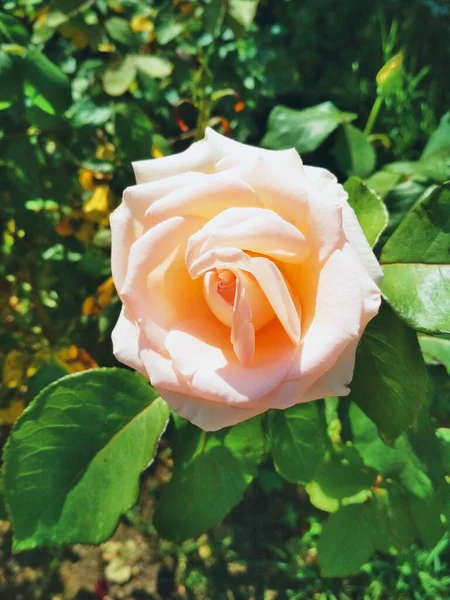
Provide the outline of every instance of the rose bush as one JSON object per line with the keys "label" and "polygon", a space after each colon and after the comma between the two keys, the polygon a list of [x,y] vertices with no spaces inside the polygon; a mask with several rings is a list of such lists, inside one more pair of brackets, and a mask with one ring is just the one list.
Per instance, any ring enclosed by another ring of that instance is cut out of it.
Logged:
{"label": "rose bush", "polygon": [[379,310],[381,269],[347,201],[347,194],[331,173],[321,168],[304,166],[296,150],[272,151],[247,146],[222,136],[210,129],[205,138],[180,154],[159,159],[139,161],[133,164],[137,183],[125,190],[122,203],[111,216],[113,278],[124,307],[112,335],[115,357],[148,377],[156,390],[178,414],[206,430],[216,430],[245,420],[269,409],[282,409],[324,397],[348,395],[354,367],[356,347],[366,326]]}

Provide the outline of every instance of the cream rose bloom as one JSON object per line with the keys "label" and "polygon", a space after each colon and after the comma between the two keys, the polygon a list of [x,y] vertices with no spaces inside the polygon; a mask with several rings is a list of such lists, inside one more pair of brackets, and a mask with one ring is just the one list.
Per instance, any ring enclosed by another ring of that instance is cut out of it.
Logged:
{"label": "cream rose bloom", "polygon": [[215,430],[237,423],[271,409],[279,409],[333,395],[347,396],[354,368],[356,347],[366,325],[378,312],[381,295],[376,283],[381,277],[381,270],[347,201],[347,194],[331,173],[321,168],[304,166],[296,150],[271,151],[240,144],[209,129],[205,138],[178,155],[133,163],[137,184],[125,190],[122,203],[111,216],[113,278],[124,307],[112,335],[115,357],[149,378],[153,386],[177,413],[205,430]]}

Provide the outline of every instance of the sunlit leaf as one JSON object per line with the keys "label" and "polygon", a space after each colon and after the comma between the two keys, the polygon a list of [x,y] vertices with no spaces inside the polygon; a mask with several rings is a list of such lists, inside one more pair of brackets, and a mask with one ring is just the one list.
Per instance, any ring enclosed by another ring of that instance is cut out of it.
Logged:
{"label": "sunlit leaf", "polygon": [[60,545],[80,542],[97,544],[105,540],[113,533],[121,514],[137,501],[139,474],[152,460],[169,415],[167,406],[140,375],[119,369],[103,369],[64,377],[43,390],[18,421],[7,444],[4,456],[4,478],[7,502],[14,530],[14,549],[18,551],[46,545]]}

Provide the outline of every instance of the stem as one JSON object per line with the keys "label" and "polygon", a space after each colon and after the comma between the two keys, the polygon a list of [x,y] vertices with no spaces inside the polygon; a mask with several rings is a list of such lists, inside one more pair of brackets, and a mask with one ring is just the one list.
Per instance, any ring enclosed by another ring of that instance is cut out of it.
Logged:
{"label": "stem", "polygon": [[202,437],[201,441],[200,454],[203,454],[205,448],[206,442],[206,431],[202,431]]}
{"label": "stem", "polygon": [[383,96],[378,95],[373,105],[371,110],[363,133],[367,136],[370,135],[381,108],[383,104]]}

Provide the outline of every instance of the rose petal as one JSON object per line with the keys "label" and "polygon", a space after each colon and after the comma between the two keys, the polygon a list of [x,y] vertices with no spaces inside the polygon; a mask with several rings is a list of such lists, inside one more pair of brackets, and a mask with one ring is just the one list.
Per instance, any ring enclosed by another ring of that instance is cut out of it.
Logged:
{"label": "rose petal", "polygon": [[263,207],[273,211],[302,231],[306,231],[309,215],[308,196],[306,186],[306,180],[301,159],[297,152],[293,149],[284,151],[271,151],[259,149],[257,153],[242,161],[234,154],[224,158],[216,164],[216,170],[234,175],[247,182],[256,192]]}
{"label": "rose petal", "polygon": [[235,299],[232,311],[231,341],[236,355],[239,361],[243,367],[248,367],[251,363],[253,359],[255,351],[255,329],[252,323],[252,311],[248,300],[246,296],[246,287],[243,283],[241,277],[237,277],[236,284]]}
{"label": "rose petal", "polygon": [[119,318],[112,332],[113,353],[118,360],[129,367],[134,369],[148,378],[148,375],[138,353],[138,341],[139,331],[137,326],[129,317],[126,312],[125,307],[122,308]]}
{"label": "rose petal", "polygon": [[173,155],[156,159],[143,160],[134,162],[132,164],[136,179],[136,183],[139,184],[157,180],[181,174],[188,171],[196,171],[204,173],[210,173],[214,169],[215,159],[211,154],[211,150],[206,141],[203,140],[191,145],[188,149],[183,152]]}
{"label": "rose petal", "polygon": [[313,317],[305,333],[298,357],[294,362],[287,379],[301,379],[303,384],[301,395],[336,362],[336,357],[340,355],[348,344],[359,336],[364,303],[360,280],[357,272],[352,251],[348,244],[341,250],[336,250],[328,259],[319,272],[317,284],[313,284],[313,289],[303,291],[309,293],[310,297],[301,297],[302,306],[311,313],[311,307],[305,306],[309,303],[313,305],[314,311]]}
{"label": "rose petal", "polygon": [[206,223],[204,227],[189,240],[187,252],[187,262],[192,261],[194,255],[198,256],[215,247],[233,247],[265,255],[286,262],[298,263],[303,262],[312,249],[305,237],[298,229],[271,210],[256,208],[237,208],[233,207],[225,210]]}
{"label": "rose petal", "polygon": [[124,191],[122,203],[110,216],[110,221],[112,237],[112,256],[111,261],[113,278],[117,289],[120,293],[125,279],[131,245],[142,235],[144,228],[144,218],[147,208],[153,203],[186,183],[192,183],[205,176],[198,173],[189,172],[182,175],[167,178],[163,180],[129,187]]}
{"label": "rose petal", "polygon": [[165,219],[180,215],[187,216],[197,216],[206,219],[210,219],[231,206],[239,206],[246,207],[259,205],[259,201],[255,193],[249,185],[237,178],[221,174],[215,174],[202,179],[196,183],[184,186],[180,189],[174,191],[151,205],[146,213],[145,220],[147,228]]}
{"label": "rose petal", "polygon": [[[257,333],[254,359],[246,369],[240,364],[229,341],[229,330],[217,322],[213,325],[194,320],[177,323],[177,328],[172,330],[167,334],[166,347],[171,356],[173,369],[188,379],[192,395],[219,402],[240,405],[244,404],[249,405],[255,400],[275,389],[286,376],[296,352],[295,346],[290,343],[279,323],[275,320]],[[170,382],[159,382],[160,386],[170,389]],[[151,377],[151,364],[145,363]]]}
{"label": "rose petal", "polygon": [[161,396],[180,416],[188,420],[195,425],[206,431],[214,431],[237,424],[264,412],[266,409],[257,406],[250,408],[237,407],[210,401],[200,398],[177,392],[165,390],[164,388],[155,387],[157,391]]}
{"label": "rose petal", "polygon": [[147,335],[149,345],[164,353],[164,343],[166,332],[178,322],[198,311],[206,319],[213,319],[204,299],[201,281],[192,281],[187,271],[184,258],[187,238],[203,224],[203,220],[193,217],[174,217],[157,225],[142,235],[131,247],[126,278],[121,293],[122,300],[142,331]]}
{"label": "rose petal", "polygon": [[292,297],[288,286],[277,266],[268,259],[260,257],[251,257],[241,250],[226,248],[217,248],[202,255],[191,264],[187,264],[191,277],[197,278],[209,270],[221,268],[226,269],[239,269],[250,272],[261,287],[280,322],[293,343],[298,344],[300,340],[300,327],[299,308]]}

